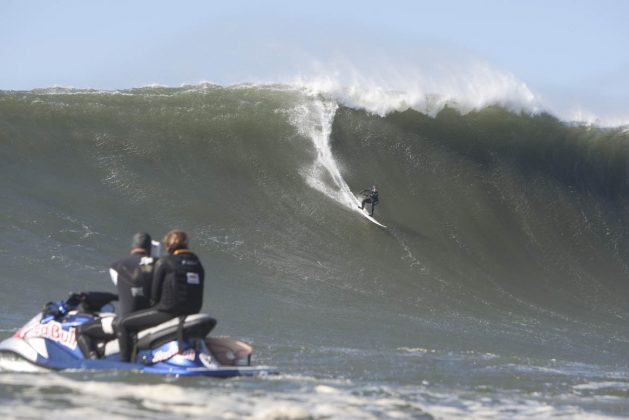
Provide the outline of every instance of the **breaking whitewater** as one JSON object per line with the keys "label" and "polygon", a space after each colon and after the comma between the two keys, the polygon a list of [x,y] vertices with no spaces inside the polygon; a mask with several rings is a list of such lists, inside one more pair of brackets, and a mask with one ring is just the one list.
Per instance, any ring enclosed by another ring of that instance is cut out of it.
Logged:
{"label": "breaking whitewater", "polygon": [[[143,229],[158,237],[174,226],[187,231],[208,272],[204,310],[220,320],[216,332],[252,342],[258,363],[278,366],[280,376],[227,380],[160,378],[116,372],[23,372],[33,367],[5,359],[0,376],[0,415],[13,418],[106,416],[112,418],[310,418],[625,417],[629,415],[629,306],[629,133],[622,127],[565,122],[541,110],[523,87],[513,97],[489,96],[476,103],[432,95],[350,90],[335,94],[298,85],[243,85],[228,87],[206,84],[176,88],[150,87],[118,91],[64,89],[0,92],[1,289],[0,326],[3,338],[11,334],[47,302],[64,298],[70,291],[115,290],[106,273],[111,262],[127,252],[132,233]],[[356,210],[352,194],[376,183],[381,199],[374,216],[388,228],[373,225]]]}

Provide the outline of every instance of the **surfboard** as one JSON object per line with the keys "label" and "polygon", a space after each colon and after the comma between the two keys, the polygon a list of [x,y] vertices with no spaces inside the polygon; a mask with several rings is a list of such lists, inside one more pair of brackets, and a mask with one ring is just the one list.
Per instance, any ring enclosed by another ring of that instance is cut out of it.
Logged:
{"label": "surfboard", "polygon": [[365,209],[361,209],[360,206],[361,202],[358,198],[354,197],[357,205],[357,209],[362,215],[373,223],[383,228],[387,228],[388,227],[384,225],[377,221],[376,219],[369,215],[368,211]]}
{"label": "surfboard", "polygon": [[387,228],[388,227],[384,225],[379,222],[371,216],[364,210],[360,210],[364,217],[365,217],[373,223],[383,228]]}

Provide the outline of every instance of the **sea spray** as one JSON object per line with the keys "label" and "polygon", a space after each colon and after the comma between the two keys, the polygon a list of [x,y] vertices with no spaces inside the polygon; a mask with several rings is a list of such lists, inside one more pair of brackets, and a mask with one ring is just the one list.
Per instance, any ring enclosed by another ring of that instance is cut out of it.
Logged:
{"label": "sea spray", "polygon": [[409,108],[434,116],[446,106],[454,106],[464,113],[491,105],[501,105],[515,112],[523,111],[537,113],[543,108],[539,96],[524,83],[508,72],[499,70],[483,60],[467,56],[462,62],[450,60],[438,63],[424,63],[425,59],[419,60],[423,64],[411,63],[405,60],[400,61],[385,55],[384,61],[388,65],[370,66],[363,66],[344,60],[316,65],[316,71],[302,74],[290,81],[291,85],[301,88],[314,97],[323,95],[349,107],[365,109],[371,113],[381,116],[397,111],[403,111]]}

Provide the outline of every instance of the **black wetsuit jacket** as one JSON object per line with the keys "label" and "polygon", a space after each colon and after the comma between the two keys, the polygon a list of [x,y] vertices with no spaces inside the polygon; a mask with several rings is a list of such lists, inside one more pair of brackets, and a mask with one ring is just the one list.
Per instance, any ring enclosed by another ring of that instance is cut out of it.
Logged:
{"label": "black wetsuit jacket", "polygon": [[168,255],[161,258],[156,263],[151,292],[151,299],[155,309],[175,315],[197,314],[202,307],[203,299],[204,269],[198,257],[187,249],[175,250],[174,255]]}
{"label": "black wetsuit jacket", "polygon": [[361,192],[361,193],[365,199],[366,200],[370,200],[366,202],[375,203],[379,202],[378,191],[374,191],[370,189],[366,189],[362,191]]}
{"label": "black wetsuit jacket", "polygon": [[129,313],[148,308],[150,304],[150,291],[152,283],[154,264],[155,260],[143,253],[138,253],[132,254],[113,263],[111,269],[117,272],[117,278],[116,285],[119,296],[119,315],[123,316]]}

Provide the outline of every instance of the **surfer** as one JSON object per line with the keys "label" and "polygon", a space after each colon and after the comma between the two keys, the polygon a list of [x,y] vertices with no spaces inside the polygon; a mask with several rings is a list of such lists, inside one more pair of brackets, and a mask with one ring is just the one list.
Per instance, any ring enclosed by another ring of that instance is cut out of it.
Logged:
{"label": "surfer", "polygon": [[[152,240],[148,233],[139,232],[134,235],[132,239],[130,255],[114,262],[110,269],[110,276],[118,291],[119,309],[118,315],[122,317],[130,313],[149,308],[150,289],[152,282],[155,258],[150,256]],[[98,353],[94,345],[96,341],[106,341],[116,338],[112,324],[113,318],[100,318],[81,325],[77,330],[79,335],[77,340],[84,355],[90,358],[98,358]]]}
{"label": "surfer", "polygon": [[188,249],[188,239],[185,232],[175,229],[167,233],[163,240],[168,255],[161,257],[155,265],[151,287],[150,308],[129,314],[120,318],[117,325],[121,361],[126,362],[130,361],[132,349],[131,334],[181,316],[198,313],[202,307],[203,299],[204,269],[198,257]]}
{"label": "surfer", "polygon": [[376,186],[374,185],[369,189],[365,189],[360,192],[360,195],[363,195],[364,199],[363,198],[360,208],[364,210],[365,204],[371,204],[371,209],[370,216],[374,216],[374,209],[379,200],[378,192]]}

